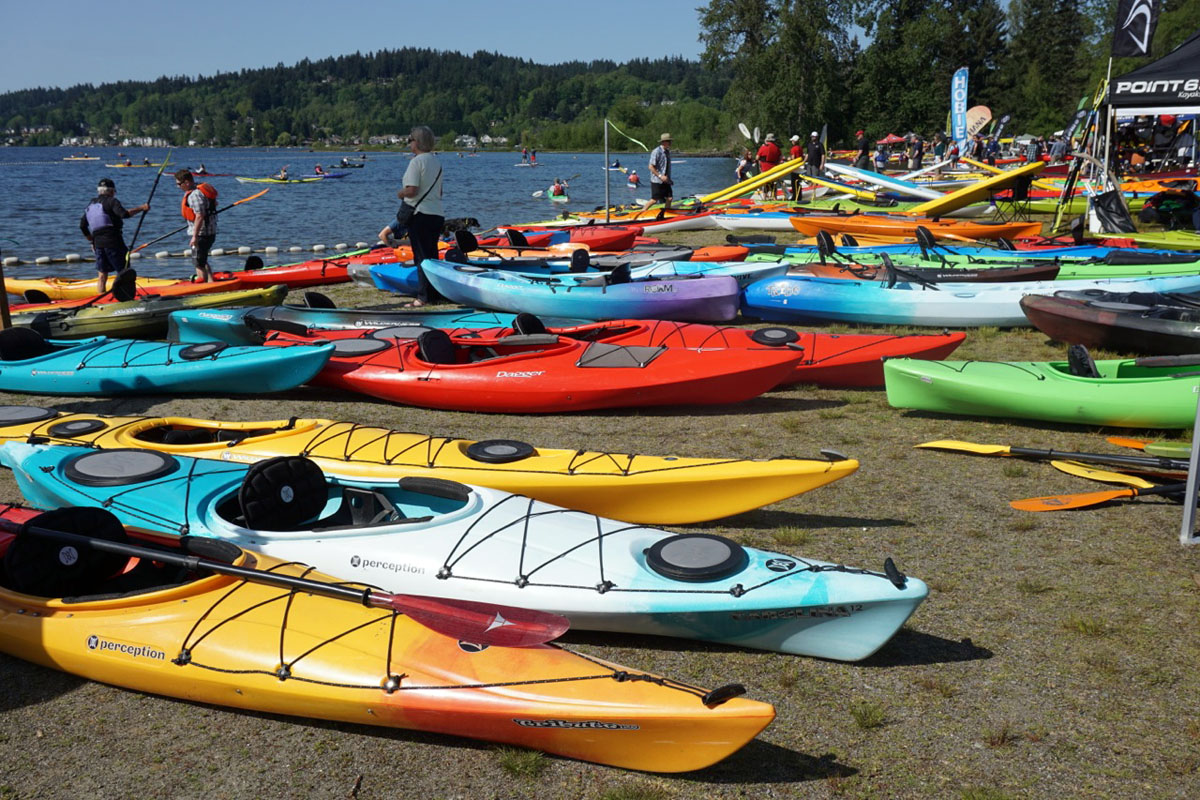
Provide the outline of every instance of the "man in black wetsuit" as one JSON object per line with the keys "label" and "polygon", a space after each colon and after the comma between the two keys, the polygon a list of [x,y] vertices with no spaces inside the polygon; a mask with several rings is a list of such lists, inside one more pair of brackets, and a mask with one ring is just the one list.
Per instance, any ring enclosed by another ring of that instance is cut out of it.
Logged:
{"label": "man in black wetsuit", "polygon": [[151,208],[147,203],[128,210],[115,198],[115,184],[110,178],[103,178],[98,181],[97,194],[86,208],[80,220],[80,229],[92,245],[96,260],[97,275],[97,291],[100,295],[107,291],[108,273],[113,272],[119,273],[126,268],[128,249],[123,239],[122,229],[124,220],[136,213],[146,213]]}

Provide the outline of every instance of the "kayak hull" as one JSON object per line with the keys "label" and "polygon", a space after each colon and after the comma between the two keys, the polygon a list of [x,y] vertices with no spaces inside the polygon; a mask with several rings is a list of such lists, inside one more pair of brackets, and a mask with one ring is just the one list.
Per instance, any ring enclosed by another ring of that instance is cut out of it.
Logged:
{"label": "kayak hull", "polygon": [[1180,303],[1178,295],[1133,295],[1126,293],[1088,297],[1084,294],[1060,293],[1052,296],[1032,295],[1021,299],[1022,309],[1033,325],[1056,341],[1072,344],[1082,344],[1090,348],[1155,355],[1184,355],[1200,352],[1200,305]]}

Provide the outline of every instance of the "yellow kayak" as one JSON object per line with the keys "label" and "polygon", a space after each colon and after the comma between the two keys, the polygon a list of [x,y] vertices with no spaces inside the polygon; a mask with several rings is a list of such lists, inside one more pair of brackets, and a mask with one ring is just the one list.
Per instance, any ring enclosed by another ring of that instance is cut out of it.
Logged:
{"label": "yellow kayak", "polygon": [[152,417],[70,414],[28,406],[0,406],[0,442],[38,437],[50,443],[81,444],[102,448],[144,448],[194,457],[250,463],[283,455],[305,455],[330,474],[385,480],[411,475],[440,478],[495,488],[606,517],[645,524],[685,524],[716,519],[751,510],[822,486],[853,473],[859,467],[857,460],[681,458],[542,448],[507,440],[477,442],[320,419],[233,422],[174,417]]}
{"label": "yellow kayak", "polygon": [[[329,584],[337,581],[308,568],[195,536],[173,541],[99,524],[98,509],[72,509],[44,514],[9,506],[0,512],[0,549],[9,568],[0,587],[0,651],[54,669],[143,692],[254,711],[424,731],[504,743],[634,770],[677,772],[701,769],[722,759],[754,738],[775,717],[772,705],[738,697],[740,686],[711,692],[545,644],[520,647],[468,645],[417,623],[426,602],[443,609],[440,601],[370,592],[362,584],[339,584],[357,591],[355,600],[263,583],[258,573],[223,574],[230,566]],[[25,526],[82,532],[142,549],[143,557],[120,556],[19,531]],[[193,555],[214,563],[211,569],[164,564],[145,557],[145,547],[167,559]],[[399,600],[397,607],[366,607],[367,596]],[[438,629],[461,627],[453,621],[427,623]],[[69,549],[72,567],[58,563]]]}
{"label": "yellow kayak", "polygon": [[[95,278],[83,279],[70,279],[55,277],[31,279],[23,279],[4,276],[4,287],[9,294],[22,295],[27,291],[32,290],[43,292],[52,300],[86,299],[95,296],[97,282]],[[181,283],[179,278],[151,278],[138,276],[136,283],[138,290],[153,290]]]}

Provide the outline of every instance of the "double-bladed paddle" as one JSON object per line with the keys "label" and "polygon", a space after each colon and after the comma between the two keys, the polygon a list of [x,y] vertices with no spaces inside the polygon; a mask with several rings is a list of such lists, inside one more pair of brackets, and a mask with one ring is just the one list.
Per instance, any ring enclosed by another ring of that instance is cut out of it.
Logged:
{"label": "double-bladed paddle", "polygon": [[1010,506],[1018,510],[1039,512],[1075,509],[1098,505],[1118,499],[1152,495],[1177,495],[1186,491],[1186,483],[1178,483],[1146,488],[1135,487],[1124,489],[1086,493],[1048,496],[1011,501]]}
{"label": "double-bladed paddle", "polygon": [[[146,204],[148,207],[155,193],[163,172],[168,164],[171,153],[171,149],[169,149],[160,166]],[[136,240],[139,234],[146,215],[144,213],[140,216],[130,243],[131,247]],[[126,267],[128,267],[133,250],[129,249],[126,253],[125,262]]]}
{"label": "double-bladed paddle", "polygon": [[[181,566],[193,571],[204,570],[252,582],[358,602],[368,607],[396,610],[433,631],[461,641],[494,646],[525,647],[546,643],[560,637],[569,628],[569,621],[563,615],[473,601],[389,593],[367,587],[360,588],[280,574],[162,550],[76,534],[68,531],[38,525],[39,515],[23,525],[0,519],[0,529],[45,537],[94,550]],[[89,508],[71,509],[88,514],[88,523],[94,523],[97,512],[110,515],[113,526],[121,524],[111,512]]]}
{"label": "double-bladed paddle", "polygon": [[1191,448],[1191,442],[1159,441],[1149,440],[1118,436],[1109,436],[1106,440],[1115,445],[1142,450],[1151,455],[1185,459],[1190,458]]}
{"label": "double-bladed paddle", "polygon": [[916,447],[964,452],[980,455],[1013,456],[1037,459],[1066,459],[1133,467],[1180,471],[1185,471],[1189,468],[1187,459],[1172,458],[1157,456],[1141,456],[1114,454],[1088,453],[1028,448],[988,444],[980,444],[955,440],[939,440],[916,445]]}
{"label": "double-bladed paddle", "polygon": [[1053,467],[1065,473],[1095,481],[1122,484],[1143,489],[1152,488],[1159,485],[1137,476],[1124,473],[1096,469],[1081,463],[1069,461],[1054,460],[1050,462]]}
{"label": "double-bladed paddle", "polygon": [[[136,252],[142,249],[186,230],[188,226],[184,225],[168,233],[151,240],[133,249],[131,252]],[[242,199],[214,211],[215,215],[241,204],[259,198],[271,190],[267,188],[255,194]]]}

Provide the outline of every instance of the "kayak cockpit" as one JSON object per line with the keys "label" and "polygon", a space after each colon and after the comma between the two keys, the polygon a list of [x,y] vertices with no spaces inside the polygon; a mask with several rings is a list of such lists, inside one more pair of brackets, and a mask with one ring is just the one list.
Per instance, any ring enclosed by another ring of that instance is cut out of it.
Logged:
{"label": "kayak cockpit", "polygon": [[[0,362],[16,362],[33,360],[65,351],[79,346],[81,342],[58,343],[47,339],[33,329],[24,327],[11,327],[0,331]],[[89,340],[90,344],[96,340]]]}

